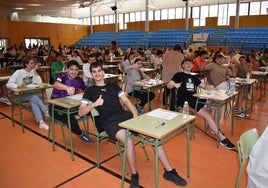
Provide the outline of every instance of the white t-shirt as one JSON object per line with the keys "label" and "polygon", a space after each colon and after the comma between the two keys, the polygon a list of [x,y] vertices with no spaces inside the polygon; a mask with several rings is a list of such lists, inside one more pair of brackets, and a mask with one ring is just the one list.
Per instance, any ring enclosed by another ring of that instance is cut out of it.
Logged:
{"label": "white t-shirt", "polygon": [[24,81],[26,85],[35,84],[41,84],[42,82],[42,80],[40,76],[35,75],[34,69],[29,72],[24,69],[19,69],[21,70],[14,71],[16,72],[12,74],[9,80],[6,85],[9,88],[15,88],[23,82],[21,81]]}

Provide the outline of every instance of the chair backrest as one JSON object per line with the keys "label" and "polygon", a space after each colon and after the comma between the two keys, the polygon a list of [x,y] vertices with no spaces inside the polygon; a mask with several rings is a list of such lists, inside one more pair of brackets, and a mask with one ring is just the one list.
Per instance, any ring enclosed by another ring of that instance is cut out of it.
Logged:
{"label": "chair backrest", "polygon": [[46,93],[47,99],[51,99],[51,95],[52,95],[53,88],[48,88],[47,90],[46,88]]}
{"label": "chair backrest", "polygon": [[242,178],[243,167],[245,163],[245,162],[249,157],[251,150],[254,144],[255,144],[259,137],[256,128],[253,128],[243,133],[240,137],[238,142],[237,143],[238,152],[239,158],[239,164],[240,166],[238,176],[236,182],[236,188],[239,188],[240,184],[241,176]]}
{"label": "chair backrest", "polygon": [[254,128],[245,132],[241,135],[237,145],[238,147],[238,149],[240,161],[243,165],[245,162],[247,158],[248,160],[249,155],[254,144],[255,144],[259,137],[256,128]]}

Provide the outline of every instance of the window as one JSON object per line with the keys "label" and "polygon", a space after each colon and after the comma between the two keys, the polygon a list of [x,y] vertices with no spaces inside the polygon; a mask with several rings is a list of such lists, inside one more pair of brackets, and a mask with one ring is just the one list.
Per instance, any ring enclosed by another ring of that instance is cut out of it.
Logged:
{"label": "window", "polygon": [[155,15],[154,20],[160,20],[161,18],[161,14],[160,10],[155,10],[154,15]]}
{"label": "window", "polygon": [[9,47],[10,43],[8,38],[0,38],[0,48],[5,48]]}
{"label": "window", "polygon": [[218,21],[218,25],[228,25],[227,20],[228,22],[227,15],[227,4],[223,4],[219,5],[219,10]]}
{"label": "window", "polygon": [[127,14],[124,14],[125,22],[126,23],[130,22],[129,13],[125,13]]}
{"label": "window", "polygon": [[115,23],[115,14],[111,15],[109,15],[109,23],[108,21],[109,24],[114,23]]}
{"label": "window", "polygon": [[104,24],[108,24],[109,22],[109,15],[105,15],[104,18]]}
{"label": "window", "polygon": [[167,20],[168,18],[168,9],[162,9],[161,12],[161,20]]}
{"label": "window", "polygon": [[141,21],[141,12],[136,12],[136,14],[135,17],[136,15],[135,21]]}
{"label": "window", "polygon": [[25,38],[24,40],[26,47],[30,46],[33,47],[33,45],[37,46],[39,47],[40,45],[47,46],[45,45],[50,46],[50,39],[48,38]]}
{"label": "window", "polygon": [[99,22],[101,25],[104,24],[104,16],[100,16],[99,18]]}
{"label": "window", "polygon": [[147,12],[143,11],[141,13],[141,21],[145,21],[146,19],[146,13]]}
{"label": "window", "polygon": [[250,8],[249,15],[259,15],[260,13],[260,2],[251,2],[250,4]]}
{"label": "window", "polygon": [[176,9],[174,8],[170,9],[168,9],[168,19],[175,19],[176,15]]}
{"label": "window", "polygon": [[149,21],[155,20],[154,19],[154,11],[149,11]]}
{"label": "window", "polygon": [[194,19],[194,24],[193,22],[194,26],[200,26],[200,7],[193,7],[192,11],[193,10],[192,18]]}
{"label": "window", "polygon": [[210,5],[209,8],[209,17],[217,17],[218,15],[218,5]]}
{"label": "window", "polygon": [[268,13],[268,1],[265,1],[261,3],[261,15],[267,15]]}
{"label": "window", "polygon": [[176,8],[176,16],[175,14],[176,18],[175,16],[176,19],[180,19],[185,17],[183,13],[183,8]]}
{"label": "window", "polygon": [[201,6],[200,17],[200,26],[205,26],[206,22],[206,17],[208,17],[209,10],[209,6]]}
{"label": "window", "polygon": [[135,19],[136,15],[135,12],[131,12],[130,15],[130,22],[135,22],[137,20]]}
{"label": "window", "polygon": [[241,16],[248,15],[249,3],[243,3],[241,4],[240,5],[240,10],[239,15]]}

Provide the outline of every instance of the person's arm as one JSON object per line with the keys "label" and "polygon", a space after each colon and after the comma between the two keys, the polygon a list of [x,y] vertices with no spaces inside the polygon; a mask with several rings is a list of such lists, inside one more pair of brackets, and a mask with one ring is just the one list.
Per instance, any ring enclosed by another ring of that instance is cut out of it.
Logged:
{"label": "person's arm", "polygon": [[20,83],[17,83],[18,78],[19,74],[19,71],[16,71],[16,72],[12,74],[8,81],[6,85],[8,89],[9,88],[20,88],[26,85],[25,84],[23,81],[24,84]]}
{"label": "person's arm", "polygon": [[167,85],[168,90],[169,89],[173,89],[175,86],[176,89],[180,88],[182,83],[180,82],[181,83],[176,83],[172,80],[170,80]]}
{"label": "person's arm", "polygon": [[87,114],[94,108],[98,106],[104,105],[103,104],[104,100],[102,99],[102,95],[100,95],[98,99],[94,102],[91,102],[87,100],[82,100],[78,111],[78,115],[81,117],[82,117]]}
{"label": "person's arm", "polygon": [[53,87],[54,88],[60,90],[65,90],[68,94],[69,95],[74,95],[75,91],[75,88],[74,87],[70,87],[58,81],[55,81]]}
{"label": "person's arm", "polygon": [[89,63],[85,63],[84,65],[83,63],[83,75],[87,78],[92,78],[92,76],[89,69],[90,67]]}

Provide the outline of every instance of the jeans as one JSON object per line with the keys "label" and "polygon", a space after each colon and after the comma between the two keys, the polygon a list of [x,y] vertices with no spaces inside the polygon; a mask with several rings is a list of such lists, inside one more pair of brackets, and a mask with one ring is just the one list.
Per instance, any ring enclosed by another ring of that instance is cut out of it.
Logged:
{"label": "jeans", "polygon": [[42,114],[44,114],[47,110],[43,102],[36,93],[35,95],[26,96],[22,98],[22,102],[26,102],[29,101],[32,109],[32,111],[37,122],[41,122],[39,121],[43,120],[43,116]]}

